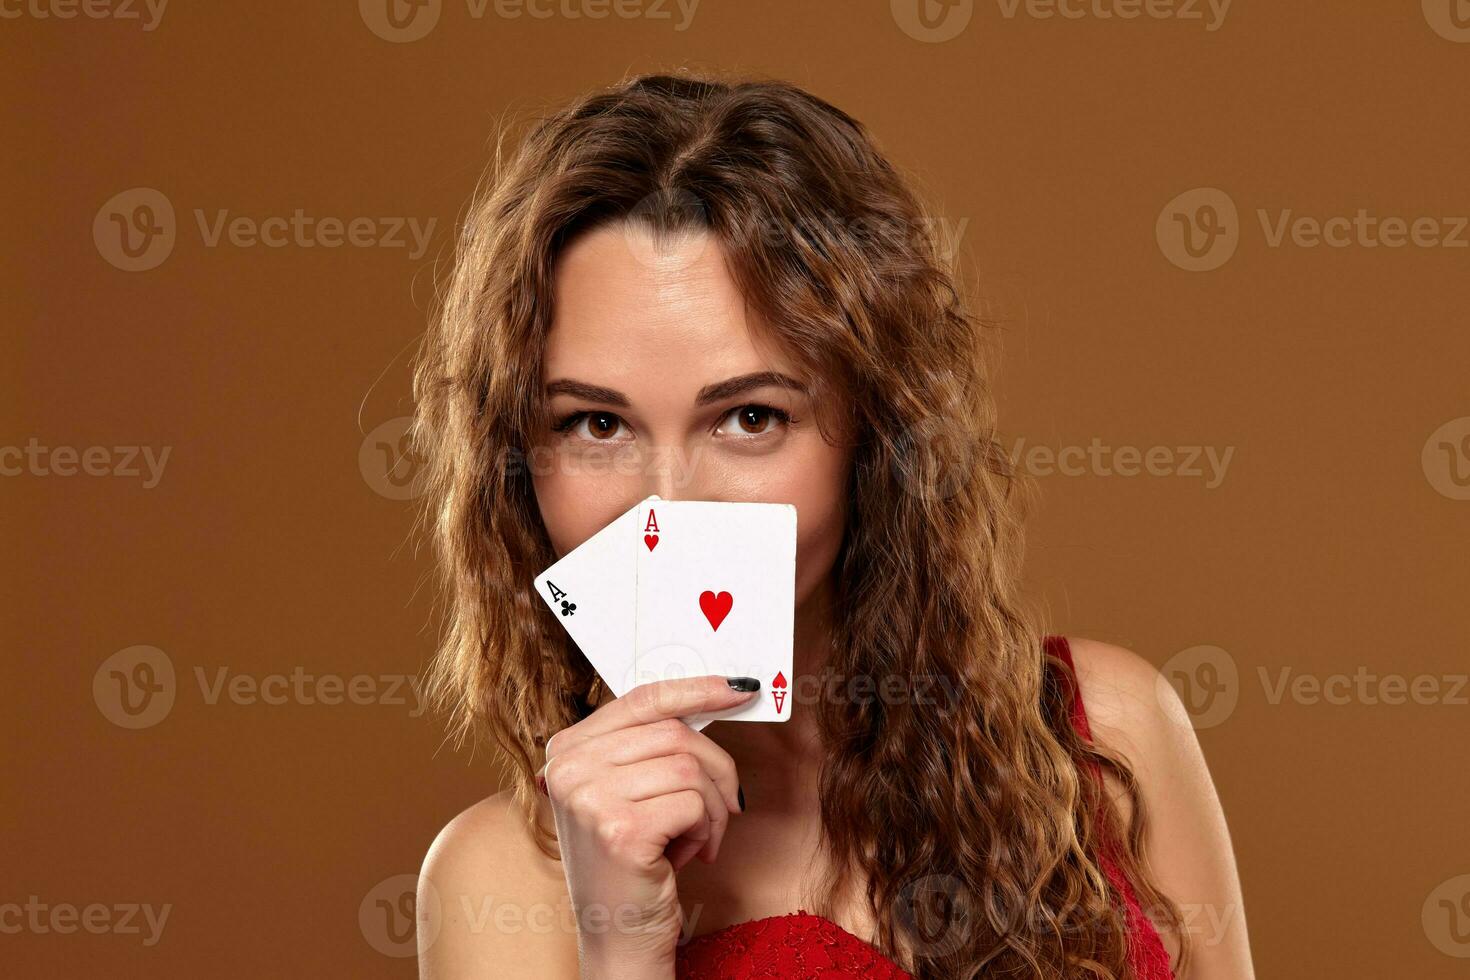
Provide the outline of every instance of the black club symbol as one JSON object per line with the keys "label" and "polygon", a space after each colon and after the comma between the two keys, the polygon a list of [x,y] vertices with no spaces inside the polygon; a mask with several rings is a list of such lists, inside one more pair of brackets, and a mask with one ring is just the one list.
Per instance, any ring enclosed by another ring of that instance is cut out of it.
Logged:
{"label": "black club symbol", "polygon": [[561,602],[561,615],[565,617],[566,616],[573,615],[576,608],[576,604],[563,599]]}

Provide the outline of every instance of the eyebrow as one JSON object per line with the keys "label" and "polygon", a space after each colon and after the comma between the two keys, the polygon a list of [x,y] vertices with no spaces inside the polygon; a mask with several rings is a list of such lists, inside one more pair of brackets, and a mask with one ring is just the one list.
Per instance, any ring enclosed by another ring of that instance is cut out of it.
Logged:
{"label": "eyebrow", "polygon": [[[732,397],[763,387],[774,386],[791,389],[799,394],[808,394],[808,388],[796,379],[776,371],[763,371],[738,376],[704,386],[696,395],[695,404],[701,406]],[[632,404],[627,397],[617,390],[572,379],[558,379],[547,384],[544,391],[547,397],[562,394],[621,407],[628,407]]]}

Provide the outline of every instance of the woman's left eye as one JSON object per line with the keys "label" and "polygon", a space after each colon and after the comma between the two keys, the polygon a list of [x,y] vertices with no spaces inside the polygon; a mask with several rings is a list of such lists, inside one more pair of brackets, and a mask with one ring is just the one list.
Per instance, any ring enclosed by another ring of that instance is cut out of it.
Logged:
{"label": "woman's left eye", "polygon": [[[792,421],[789,413],[777,407],[759,404],[738,406],[725,417],[718,432],[743,436],[760,436],[773,429],[778,424],[785,426]],[[730,429],[726,427],[733,422],[736,428]]]}

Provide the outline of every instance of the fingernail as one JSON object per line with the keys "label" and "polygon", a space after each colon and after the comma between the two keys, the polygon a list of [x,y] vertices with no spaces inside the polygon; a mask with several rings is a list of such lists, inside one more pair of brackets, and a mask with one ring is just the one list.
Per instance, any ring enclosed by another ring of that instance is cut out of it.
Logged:
{"label": "fingernail", "polygon": [[737,786],[737,800],[741,812],[744,812],[746,808],[745,798],[743,792],[743,786]]}
{"label": "fingernail", "polygon": [[728,677],[727,681],[730,687],[734,690],[745,693],[760,691],[760,682],[757,678],[745,676],[739,676],[737,677]]}

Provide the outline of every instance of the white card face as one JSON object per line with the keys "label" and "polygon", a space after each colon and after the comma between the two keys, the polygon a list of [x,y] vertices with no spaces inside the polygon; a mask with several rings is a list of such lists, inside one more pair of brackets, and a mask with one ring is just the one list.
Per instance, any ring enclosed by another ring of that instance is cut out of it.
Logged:
{"label": "white card face", "polygon": [[640,504],[632,531],[636,553],[635,683],[709,674],[756,677],[762,684],[758,698],[729,711],[685,719],[697,730],[712,720],[785,722],[794,706],[789,695],[792,672],[797,512],[794,505],[740,502],[647,500]]}
{"label": "white card face", "polygon": [[643,502],[634,506],[541,573],[534,580],[537,593],[548,604],[560,622],[615,696],[620,697],[632,687],[635,611],[634,553],[632,547],[632,530]]}

